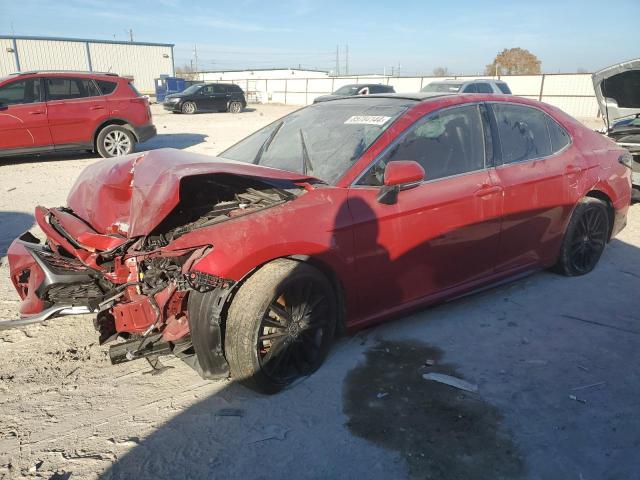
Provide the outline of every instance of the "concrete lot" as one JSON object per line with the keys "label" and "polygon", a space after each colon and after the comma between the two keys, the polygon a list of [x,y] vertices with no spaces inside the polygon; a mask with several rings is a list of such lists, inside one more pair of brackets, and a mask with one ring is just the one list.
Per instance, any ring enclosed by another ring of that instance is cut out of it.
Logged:
{"label": "concrete lot", "polygon": [[[164,362],[174,368],[154,377],[143,362],[111,366],[106,357],[106,348],[98,347],[90,316],[64,318],[24,329],[0,333],[0,478],[144,479],[267,478],[286,475],[290,478],[574,479],[578,480],[625,479],[640,478],[640,316],[637,297],[640,292],[640,206],[631,206],[628,227],[608,246],[597,269],[587,276],[569,279],[545,271],[505,286],[416,313],[337,341],[326,364],[316,374],[275,397],[262,397],[228,381],[206,382],[175,358]],[[67,191],[83,167],[99,160],[95,157],[62,155],[37,158],[2,159],[0,172],[0,319],[17,318],[18,299],[9,282],[5,254],[9,241],[33,225],[32,209],[38,204],[53,206],[64,204]],[[294,108],[268,105],[238,114],[171,115],[154,106],[154,119],[160,134],[140,149],[168,146],[213,154]],[[479,393],[467,393],[421,379],[423,372],[451,373],[479,386]]]}

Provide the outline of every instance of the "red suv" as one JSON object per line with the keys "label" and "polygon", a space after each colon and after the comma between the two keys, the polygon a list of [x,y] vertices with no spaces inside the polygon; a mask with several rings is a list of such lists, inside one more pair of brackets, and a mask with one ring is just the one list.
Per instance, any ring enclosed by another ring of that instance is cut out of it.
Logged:
{"label": "red suv", "polygon": [[0,157],[19,154],[39,153],[63,150],[87,150],[98,153],[103,157],[112,157],[132,153],[137,142],[143,142],[157,134],[152,121],[148,100],[139,94],[129,79],[108,73],[50,72],[26,72],[14,74],[0,79]]}

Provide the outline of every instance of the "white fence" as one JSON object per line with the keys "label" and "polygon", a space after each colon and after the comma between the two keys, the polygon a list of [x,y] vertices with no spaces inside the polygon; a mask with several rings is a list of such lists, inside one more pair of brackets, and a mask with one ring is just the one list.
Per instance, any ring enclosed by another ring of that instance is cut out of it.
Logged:
{"label": "white fence", "polygon": [[[395,92],[402,93],[417,92],[432,81],[443,79],[436,77],[402,77],[376,76],[368,77],[351,76],[347,77],[311,78],[255,79],[240,78],[226,81],[237,84],[247,92],[249,100],[259,103],[279,103],[293,105],[306,105],[312,103],[315,97],[331,93],[343,85],[357,83],[380,83],[394,86]],[[533,75],[501,76],[501,80],[506,81],[511,89],[513,94],[542,101],[556,106],[575,117],[582,118],[593,118],[599,116],[598,107],[590,74],[543,74]],[[448,77],[462,80],[487,77]]]}

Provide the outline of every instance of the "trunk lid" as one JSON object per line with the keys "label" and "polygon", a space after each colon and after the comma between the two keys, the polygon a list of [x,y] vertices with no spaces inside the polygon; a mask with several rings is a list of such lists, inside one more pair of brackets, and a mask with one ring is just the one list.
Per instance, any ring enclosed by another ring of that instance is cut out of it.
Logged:
{"label": "trunk lid", "polygon": [[604,119],[608,132],[616,128],[634,126],[635,122],[640,130],[640,120],[634,117],[640,114],[640,59],[634,59],[607,67],[593,74],[592,79],[600,111]]}

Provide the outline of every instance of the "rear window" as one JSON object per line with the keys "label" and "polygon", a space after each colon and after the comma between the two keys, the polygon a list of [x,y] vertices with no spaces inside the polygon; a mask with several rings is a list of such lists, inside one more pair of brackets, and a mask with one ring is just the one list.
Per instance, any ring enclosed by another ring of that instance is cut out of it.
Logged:
{"label": "rear window", "polygon": [[496,83],[496,84],[500,91],[504,94],[512,94],[511,90],[510,89],[506,83]]}
{"label": "rear window", "polygon": [[129,88],[130,88],[137,97],[141,97],[142,95],[140,93],[133,84],[134,83],[128,83]]}
{"label": "rear window", "polygon": [[462,83],[452,83],[434,82],[429,84],[422,89],[423,92],[431,92],[452,93],[457,93],[461,87]]}
{"label": "rear window", "polygon": [[115,82],[103,80],[97,80],[97,83],[102,95],[106,95],[110,94],[114,92],[117,86],[117,83]]}
{"label": "rear window", "polygon": [[238,85],[232,84],[231,85],[227,85],[226,88],[227,92],[232,93],[243,93],[243,91]]}
{"label": "rear window", "polygon": [[477,85],[477,89],[478,93],[493,93],[493,90],[490,84],[486,83],[478,83]]}

